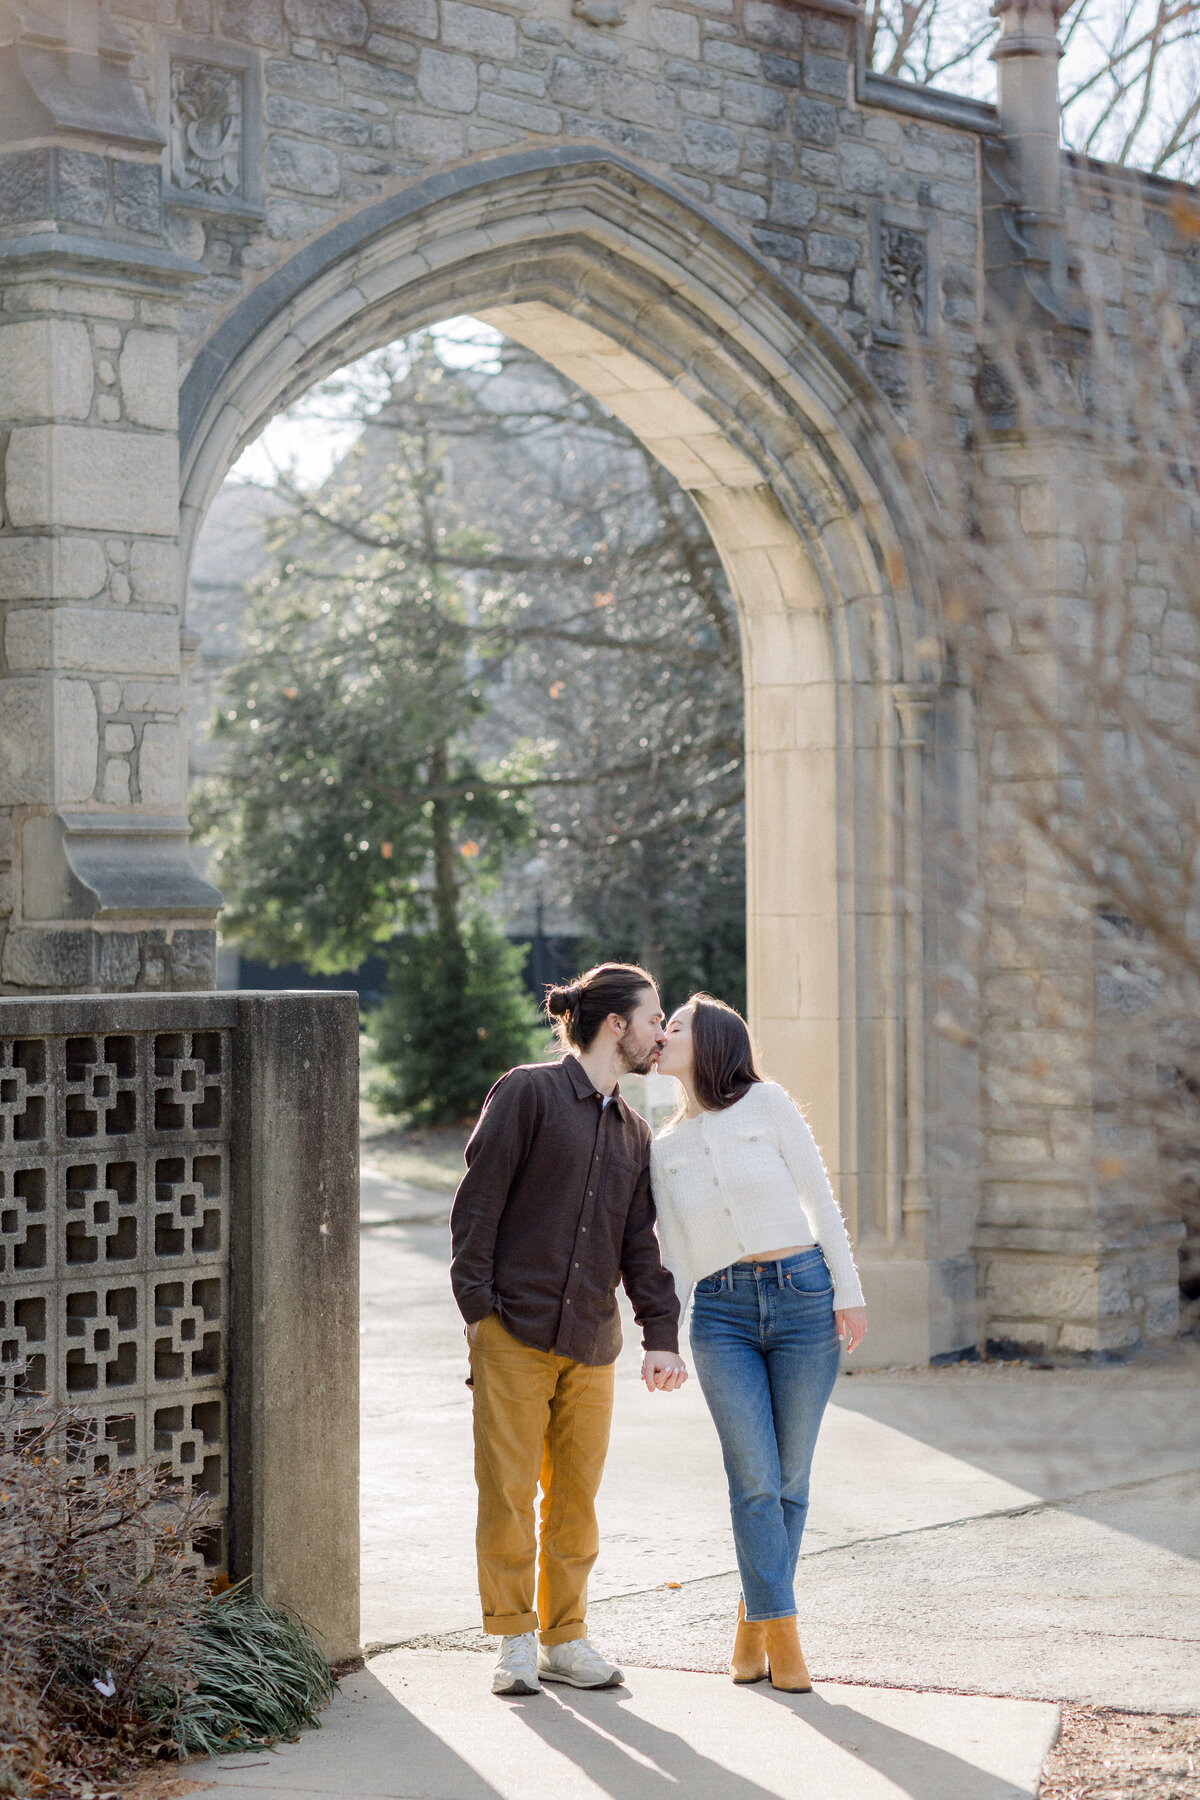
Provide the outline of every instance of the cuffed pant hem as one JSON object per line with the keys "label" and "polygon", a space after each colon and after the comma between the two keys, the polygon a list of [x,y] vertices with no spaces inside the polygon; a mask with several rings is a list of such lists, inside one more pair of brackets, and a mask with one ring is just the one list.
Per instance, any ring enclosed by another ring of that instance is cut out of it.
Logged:
{"label": "cuffed pant hem", "polygon": [[586,1634],[586,1624],[581,1621],[544,1631],[539,1631],[539,1641],[542,1646],[548,1648],[564,1643],[584,1638]]}
{"label": "cuffed pant hem", "polygon": [[524,1635],[537,1630],[537,1616],[532,1612],[511,1615],[485,1616],[483,1620],[483,1629],[488,1635],[507,1636]]}
{"label": "cuffed pant hem", "polygon": [[797,1609],[793,1606],[789,1611],[760,1615],[752,1614],[747,1610],[746,1617],[746,1623],[761,1623],[772,1622],[778,1619],[793,1618],[798,1617]]}

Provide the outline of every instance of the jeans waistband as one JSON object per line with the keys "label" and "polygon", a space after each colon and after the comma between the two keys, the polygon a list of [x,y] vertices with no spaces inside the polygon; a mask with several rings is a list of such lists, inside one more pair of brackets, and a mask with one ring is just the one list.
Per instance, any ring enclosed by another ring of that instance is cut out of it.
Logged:
{"label": "jeans waistband", "polygon": [[742,1261],[712,1272],[710,1279],[714,1276],[720,1278],[722,1286],[730,1287],[756,1284],[764,1280],[783,1287],[785,1277],[793,1271],[811,1265],[814,1259],[824,1260],[821,1246],[816,1245],[781,1259],[757,1259],[751,1262]]}

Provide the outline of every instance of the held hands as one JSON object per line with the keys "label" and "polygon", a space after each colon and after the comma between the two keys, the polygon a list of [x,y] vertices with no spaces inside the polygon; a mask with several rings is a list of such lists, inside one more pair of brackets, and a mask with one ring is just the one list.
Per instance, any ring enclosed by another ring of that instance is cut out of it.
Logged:
{"label": "held hands", "polygon": [[837,1334],[842,1340],[847,1353],[851,1353],[863,1339],[867,1330],[866,1309],[862,1307],[835,1310],[834,1316]]}
{"label": "held hands", "polygon": [[688,1371],[682,1358],[678,1354],[661,1351],[646,1351],[643,1357],[641,1376],[649,1392],[661,1391],[670,1392],[680,1388],[688,1378]]}

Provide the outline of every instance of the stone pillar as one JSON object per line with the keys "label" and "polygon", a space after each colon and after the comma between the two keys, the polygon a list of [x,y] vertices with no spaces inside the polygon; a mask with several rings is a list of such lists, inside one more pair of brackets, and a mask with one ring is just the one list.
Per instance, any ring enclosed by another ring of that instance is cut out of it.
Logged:
{"label": "stone pillar", "polygon": [[161,212],[161,139],[128,75],[132,51],[95,0],[77,0],[60,27],[17,6],[8,9],[8,42],[0,41],[0,398],[3,515],[0,521],[0,855],[8,865],[0,992],[210,988],[214,975],[216,891],[196,874],[187,852],[184,709],[179,636],[177,424],[177,318],[181,289],[201,272],[166,248]]}
{"label": "stone pillar", "polygon": [[[1107,1080],[1105,1037],[1117,1023],[1103,1015],[1097,977],[1103,972],[1092,896],[1059,859],[1034,821],[1057,784],[1079,780],[1060,731],[1048,724],[1022,723],[1003,694],[991,706],[985,693],[981,721],[984,946],[981,973],[982,1202],[975,1238],[984,1342],[999,1348],[1108,1355],[1176,1335],[1179,1323],[1178,1248],[1184,1228],[1159,1197],[1156,1147],[1151,1136],[1122,1117],[1119,1092]],[[1024,680],[1043,702],[1045,719],[1076,716],[1053,645],[1066,639],[1065,616],[1085,606],[1088,555],[1115,553],[1122,529],[1120,504],[1090,509],[1090,516],[1110,519],[1111,542],[1080,546],[1070,523],[1081,515],[1073,491],[1103,480],[1082,451],[1057,435],[1046,445],[994,443],[984,455],[988,533],[1026,539],[1036,568],[1036,608],[1044,628],[1022,632],[1017,620],[1006,655],[1027,660]]]}
{"label": "stone pillar", "polygon": [[233,1072],[235,1096],[230,1262],[232,1333],[238,1347],[231,1378],[231,1567],[236,1576],[253,1576],[268,1602],[288,1604],[317,1631],[330,1661],[359,1655],[358,1280],[358,1000],[356,994],[258,993],[238,996]]}

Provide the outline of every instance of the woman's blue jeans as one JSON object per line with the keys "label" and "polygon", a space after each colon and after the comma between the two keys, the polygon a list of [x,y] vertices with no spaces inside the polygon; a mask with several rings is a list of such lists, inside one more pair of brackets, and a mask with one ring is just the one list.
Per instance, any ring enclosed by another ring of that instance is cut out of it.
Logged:
{"label": "woman's blue jeans", "polygon": [[721,1442],[730,1495],[734,1538],[747,1619],[757,1621],[795,1615],[794,1577],[808,1506],[810,1467],[821,1420],[832,1391],[839,1364],[839,1342],[834,1324],[832,1279],[819,1246],[779,1261],[735,1264],[697,1283],[690,1328],[693,1363]]}

